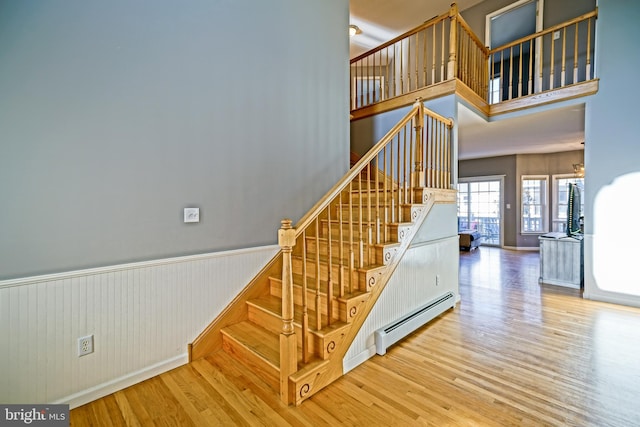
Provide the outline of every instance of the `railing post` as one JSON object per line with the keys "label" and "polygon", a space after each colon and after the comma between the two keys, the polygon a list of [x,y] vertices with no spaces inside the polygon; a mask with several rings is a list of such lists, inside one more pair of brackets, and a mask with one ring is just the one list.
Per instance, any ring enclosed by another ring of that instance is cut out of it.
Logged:
{"label": "railing post", "polygon": [[288,219],[281,220],[281,227],[278,232],[278,243],[281,248],[283,254],[282,265],[282,318],[283,322],[282,331],[280,335],[280,396],[283,403],[289,404],[289,376],[297,371],[297,348],[295,332],[293,323],[294,311],[292,267],[292,260],[291,255],[293,246],[295,246],[295,237],[296,231],[292,226],[292,221]]}
{"label": "railing post", "polygon": [[450,30],[448,70],[447,75],[448,79],[452,79],[457,77],[457,67],[458,33],[458,7],[456,3],[452,3],[450,11]]}
{"label": "railing post", "polygon": [[423,142],[424,114],[424,105],[422,99],[419,97],[414,105],[418,107],[418,109],[414,118],[415,142],[415,146],[414,169],[412,173],[412,187],[416,188],[425,186],[423,160]]}

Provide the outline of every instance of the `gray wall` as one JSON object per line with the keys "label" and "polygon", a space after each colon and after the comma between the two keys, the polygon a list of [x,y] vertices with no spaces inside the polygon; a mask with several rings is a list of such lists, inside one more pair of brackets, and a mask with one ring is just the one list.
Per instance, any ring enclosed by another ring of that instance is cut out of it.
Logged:
{"label": "gray wall", "polygon": [[[513,247],[517,246],[517,234],[515,209],[517,204],[516,199],[516,184],[517,180],[516,169],[516,155],[459,161],[459,178],[476,177],[498,175],[505,175],[504,184],[505,185],[503,197],[504,213],[504,245]],[[506,204],[510,205],[511,209],[506,209]]]}
{"label": "gray wall", "polygon": [[[589,12],[593,11],[596,7],[596,0],[545,0],[543,10],[543,27],[547,28]],[[494,12],[515,2],[515,0],[486,0],[478,4],[461,12],[461,14],[465,20],[477,35],[484,41],[486,18],[488,14]]]}
{"label": "gray wall", "polygon": [[[361,119],[352,121],[351,124],[351,138],[350,143],[352,151],[362,156],[380,140],[396,124],[411,110],[412,106],[410,105],[405,107]],[[454,95],[450,95],[437,99],[425,101],[425,106],[435,112],[445,117],[457,119],[456,99]]]}
{"label": "gray wall", "polygon": [[[0,178],[0,279],[142,260],[275,243],[280,218],[300,218],[348,169],[349,134],[348,113],[348,1],[279,0],[191,1],[182,4],[167,0],[91,2],[68,0],[64,2],[25,1],[0,3]],[[201,208],[200,224],[182,224],[182,208],[192,206]]]}
{"label": "gray wall", "polygon": [[[527,247],[539,247],[538,235],[524,235],[520,233],[521,227],[520,214],[521,210],[520,197],[520,183],[522,175],[547,175],[551,186],[551,176],[557,174],[573,174],[573,163],[583,163],[584,151],[574,151],[545,154],[529,154],[505,156],[459,161],[459,178],[499,175],[505,175],[505,186],[503,198],[504,210],[504,246],[509,247],[527,248]],[[548,214],[551,219],[551,198],[550,196]],[[511,209],[505,208],[508,203]],[[590,185],[586,181],[584,186]]]}

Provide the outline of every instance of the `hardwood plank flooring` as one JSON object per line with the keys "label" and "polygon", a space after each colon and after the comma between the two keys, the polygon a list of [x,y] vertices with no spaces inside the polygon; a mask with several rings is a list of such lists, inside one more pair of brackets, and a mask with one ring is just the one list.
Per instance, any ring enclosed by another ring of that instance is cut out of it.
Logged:
{"label": "hardwood plank flooring", "polygon": [[460,304],[391,348],[385,356],[375,356],[299,406],[287,407],[266,383],[222,352],[194,362],[70,411],[72,426],[164,425],[169,426],[243,425],[290,426],[413,426],[640,426],[640,309],[582,300],[579,290],[538,284],[539,257],[537,252],[516,252],[482,246],[473,252],[460,254]]}

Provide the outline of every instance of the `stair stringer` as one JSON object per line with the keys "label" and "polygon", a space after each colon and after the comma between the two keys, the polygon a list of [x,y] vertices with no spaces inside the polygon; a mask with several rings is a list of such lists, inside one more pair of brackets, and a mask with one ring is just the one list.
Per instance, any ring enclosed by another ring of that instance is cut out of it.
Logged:
{"label": "stair stringer", "polygon": [[343,360],[348,350],[392,275],[409,247],[420,227],[429,214],[435,203],[456,203],[456,191],[430,188],[421,189],[423,209],[412,219],[413,225],[403,238],[394,257],[377,279],[375,284],[371,287],[368,298],[361,306],[351,322],[351,326],[343,338],[333,351],[331,358],[320,365],[300,370],[289,377],[289,402],[298,405],[343,375]]}

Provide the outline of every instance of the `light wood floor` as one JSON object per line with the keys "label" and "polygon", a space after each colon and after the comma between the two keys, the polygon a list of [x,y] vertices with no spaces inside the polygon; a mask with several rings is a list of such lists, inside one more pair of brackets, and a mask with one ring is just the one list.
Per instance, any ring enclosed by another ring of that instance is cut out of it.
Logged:
{"label": "light wood floor", "polygon": [[426,425],[441,426],[640,426],[640,310],[580,299],[579,291],[538,284],[538,254],[483,247],[470,253],[460,253],[460,288],[462,303],[390,349],[384,357],[375,356],[299,406],[286,408],[266,385],[223,353],[176,369],[71,411],[71,425],[174,425],[185,426],[225,425],[314,426],[319,425],[392,426]]}

